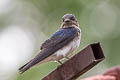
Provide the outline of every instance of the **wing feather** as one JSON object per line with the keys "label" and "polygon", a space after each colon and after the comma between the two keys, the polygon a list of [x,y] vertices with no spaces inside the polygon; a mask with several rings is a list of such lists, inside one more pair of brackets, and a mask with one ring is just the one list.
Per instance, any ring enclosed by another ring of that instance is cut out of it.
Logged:
{"label": "wing feather", "polygon": [[76,35],[77,37],[77,32],[78,30],[74,28],[70,28],[66,29],[61,29],[59,30],[55,33],[54,33],[52,37],[44,42],[41,47],[41,52],[33,59],[25,65],[19,69],[21,73],[22,71],[22,73],[25,72],[27,70],[31,67],[43,60],[51,55],[58,50],[66,45],[75,38]]}
{"label": "wing feather", "polygon": [[42,50],[44,48],[52,47],[57,45],[59,43],[67,39],[67,38],[71,38],[70,37],[75,35],[77,31],[77,29],[75,28],[69,27],[71,28],[61,29],[60,29],[52,35],[52,37],[44,42],[41,46],[40,49]]}

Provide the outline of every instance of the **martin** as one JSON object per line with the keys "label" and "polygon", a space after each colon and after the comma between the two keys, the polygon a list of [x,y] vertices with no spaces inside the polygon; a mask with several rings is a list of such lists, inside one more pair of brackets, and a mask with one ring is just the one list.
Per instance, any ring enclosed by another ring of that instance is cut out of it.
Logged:
{"label": "martin", "polygon": [[65,14],[62,18],[62,24],[60,28],[61,29],[59,29],[47,40],[42,44],[40,48],[40,52],[31,60],[27,63],[21,67],[19,69],[20,72],[22,73],[29,69],[37,64],[46,63],[44,62],[52,61],[56,61],[60,63],[61,64],[63,64],[59,61],[63,58],[68,58],[68,55],[74,51],[79,47],[80,43],[81,33],[81,29],[80,31],[79,25],[76,18],[71,14]]}

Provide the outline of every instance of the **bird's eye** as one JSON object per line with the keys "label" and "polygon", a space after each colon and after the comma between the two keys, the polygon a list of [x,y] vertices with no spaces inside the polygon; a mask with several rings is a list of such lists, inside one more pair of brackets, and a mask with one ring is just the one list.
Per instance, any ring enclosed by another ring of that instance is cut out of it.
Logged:
{"label": "bird's eye", "polygon": [[74,20],[75,20],[75,18],[73,16],[69,19]]}

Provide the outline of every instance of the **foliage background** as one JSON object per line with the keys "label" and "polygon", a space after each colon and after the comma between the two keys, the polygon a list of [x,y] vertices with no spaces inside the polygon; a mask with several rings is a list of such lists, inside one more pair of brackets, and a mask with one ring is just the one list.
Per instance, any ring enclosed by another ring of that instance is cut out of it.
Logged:
{"label": "foliage background", "polygon": [[18,72],[18,68],[24,64],[37,54],[39,52],[39,48],[42,42],[50,37],[50,35],[58,29],[61,25],[61,18],[64,14],[69,13],[71,13],[75,15],[78,20],[80,27],[82,31],[82,35],[81,44],[79,48],[74,54],[87,45],[94,42],[100,41],[106,58],[105,60],[93,68],[88,72],[84,74],[81,78],[94,75],[103,73],[106,70],[110,67],[117,65],[119,65],[120,57],[119,59],[120,53],[119,55],[120,49],[119,47],[120,45],[120,0],[1,0],[0,3],[0,80],[38,80],[50,72],[54,69],[55,69],[58,64],[54,62],[50,62],[46,64],[42,64],[38,66],[34,67],[26,72],[22,75],[21,76]]}

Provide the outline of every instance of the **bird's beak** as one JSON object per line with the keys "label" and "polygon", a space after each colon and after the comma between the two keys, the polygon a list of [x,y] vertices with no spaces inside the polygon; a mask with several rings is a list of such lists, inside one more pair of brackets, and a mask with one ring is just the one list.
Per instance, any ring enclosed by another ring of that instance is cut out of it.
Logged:
{"label": "bird's beak", "polygon": [[67,23],[71,23],[71,20],[69,19],[65,19],[65,21],[63,22]]}

